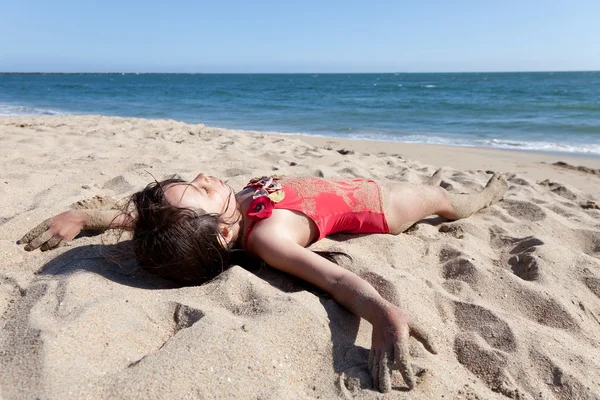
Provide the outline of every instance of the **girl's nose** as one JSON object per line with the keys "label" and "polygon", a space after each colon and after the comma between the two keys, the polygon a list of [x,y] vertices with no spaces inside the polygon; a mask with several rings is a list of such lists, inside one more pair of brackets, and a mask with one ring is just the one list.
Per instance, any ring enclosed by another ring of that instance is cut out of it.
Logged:
{"label": "girl's nose", "polygon": [[201,174],[198,174],[196,178],[192,181],[194,182],[198,182],[206,180],[206,175],[203,173],[199,173]]}

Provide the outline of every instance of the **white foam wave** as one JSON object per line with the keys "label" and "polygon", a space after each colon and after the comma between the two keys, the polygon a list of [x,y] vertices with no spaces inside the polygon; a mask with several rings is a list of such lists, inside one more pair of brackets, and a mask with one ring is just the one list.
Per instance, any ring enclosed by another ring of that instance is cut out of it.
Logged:
{"label": "white foam wave", "polygon": [[[567,143],[536,141],[520,141],[504,139],[476,139],[445,137],[420,135],[399,136],[393,137],[390,135],[383,140],[389,140],[398,141],[410,143],[434,144],[467,147],[482,147],[539,152],[582,154],[596,156],[600,156],[600,144],[588,143],[577,144]],[[369,139],[374,139],[373,134]]]}
{"label": "white foam wave", "polygon": [[429,84],[427,85],[422,85],[422,87],[427,88],[434,88],[438,87],[435,85]]}
{"label": "white foam wave", "polygon": [[68,113],[60,111],[51,109],[40,108],[22,105],[8,104],[4,104],[0,103],[0,115],[7,116],[28,116],[61,115],[65,115]]}
{"label": "white foam wave", "polygon": [[550,152],[570,153],[574,153],[594,155],[600,155],[600,144],[574,144],[550,142],[531,142],[506,140],[493,139],[486,141],[490,147],[508,149],[513,149]]}

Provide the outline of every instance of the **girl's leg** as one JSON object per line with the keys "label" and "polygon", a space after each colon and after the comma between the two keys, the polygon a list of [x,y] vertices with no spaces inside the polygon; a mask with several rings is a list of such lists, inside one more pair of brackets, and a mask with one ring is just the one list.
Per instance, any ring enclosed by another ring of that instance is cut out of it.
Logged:
{"label": "girl's leg", "polygon": [[453,220],[465,218],[485,207],[492,205],[501,199],[507,188],[507,182],[501,174],[494,174],[482,191],[470,194],[459,194],[451,193],[438,186],[430,186],[441,182],[441,169],[423,185],[418,185],[403,183],[387,187],[383,190],[384,198],[384,211],[391,233],[401,233],[418,221],[424,218],[435,214],[447,219]]}

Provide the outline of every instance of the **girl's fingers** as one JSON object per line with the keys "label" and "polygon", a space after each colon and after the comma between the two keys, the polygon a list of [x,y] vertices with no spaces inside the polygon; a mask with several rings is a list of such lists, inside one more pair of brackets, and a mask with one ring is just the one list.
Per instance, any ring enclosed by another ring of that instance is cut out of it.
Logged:
{"label": "girl's fingers", "polygon": [[379,365],[379,389],[382,393],[386,393],[390,391],[392,387],[391,382],[391,376],[393,360],[393,355],[389,353],[392,353],[392,348],[382,354]]}
{"label": "girl's fingers", "polygon": [[395,366],[399,371],[402,375],[406,384],[409,389],[413,389],[415,385],[414,375],[411,367],[409,361],[409,355],[408,342],[407,338],[402,339],[394,345],[394,354]]}
{"label": "girl's fingers", "polygon": [[409,323],[410,335],[414,337],[423,344],[426,349],[433,354],[437,354],[437,350],[433,344],[433,340],[432,340],[427,332],[417,325],[413,323]]}
{"label": "girl's fingers", "polygon": [[53,236],[45,243],[41,245],[40,249],[41,251],[45,251],[50,250],[56,247],[60,244],[62,239],[58,236]]}
{"label": "girl's fingers", "polygon": [[37,237],[29,242],[24,248],[24,250],[29,251],[35,250],[36,249],[45,243],[53,237],[53,234],[49,231],[51,230],[47,230]]}
{"label": "girl's fingers", "polygon": [[[47,231],[50,227],[52,218],[51,218],[44,221],[31,230],[26,234],[19,240],[18,239],[17,244],[27,244]],[[40,246],[38,245],[36,248]]]}
{"label": "girl's fingers", "polygon": [[377,352],[372,351],[373,354],[372,361],[370,368],[371,376],[373,381],[373,385],[377,390],[379,387],[379,380],[380,358],[378,353],[377,355]]}

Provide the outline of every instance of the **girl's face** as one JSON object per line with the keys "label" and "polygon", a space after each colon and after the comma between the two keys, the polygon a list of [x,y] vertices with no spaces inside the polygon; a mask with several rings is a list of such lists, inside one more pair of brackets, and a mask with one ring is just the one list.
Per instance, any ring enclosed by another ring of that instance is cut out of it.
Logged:
{"label": "girl's face", "polygon": [[193,209],[191,210],[202,209],[207,213],[216,214],[221,214],[226,218],[232,217],[235,213],[236,209],[236,201],[234,191],[220,180],[214,177],[203,175],[205,174],[201,173],[189,183],[175,183],[168,186],[165,190],[165,197],[168,202],[175,207]]}

